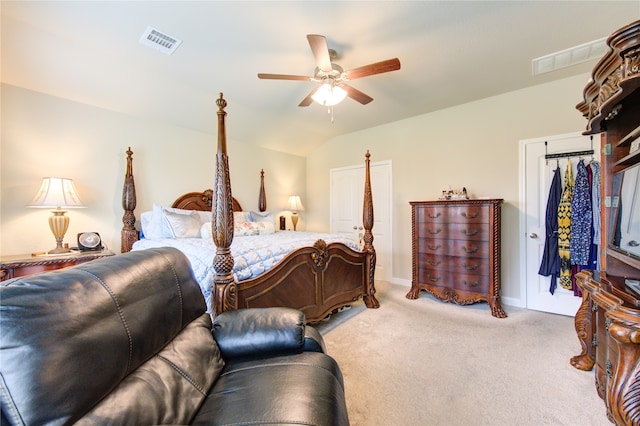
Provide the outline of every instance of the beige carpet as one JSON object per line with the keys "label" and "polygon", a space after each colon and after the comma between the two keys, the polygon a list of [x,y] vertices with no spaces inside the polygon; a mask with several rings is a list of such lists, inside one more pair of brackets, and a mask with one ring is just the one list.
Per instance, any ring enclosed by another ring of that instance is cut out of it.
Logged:
{"label": "beige carpet", "polygon": [[337,360],[344,375],[348,410],[352,426],[388,425],[567,425],[572,426],[609,425],[604,404],[596,392],[593,373],[576,370],[569,363],[570,357],[581,352],[575,332],[573,318],[504,306],[508,319],[493,318],[486,303],[464,306],[440,302],[425,293],[417,300],[405,299],[409,287],[381,282],[376,284],[381,307],[376,310],[366,309],[362,301],[356,302],[351,309],[336,314],[328,321],[315,325],[324,336],[328,353]]}

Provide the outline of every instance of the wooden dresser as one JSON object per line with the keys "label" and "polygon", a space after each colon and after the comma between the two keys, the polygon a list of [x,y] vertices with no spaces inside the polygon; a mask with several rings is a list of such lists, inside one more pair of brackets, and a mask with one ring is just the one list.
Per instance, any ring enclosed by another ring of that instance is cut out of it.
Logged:
{"label": "wooden dresser", "polygon": [[500,284],[500,223],[502,199],[483,199],[481,200],[447,200],[410,202],[412,209],[412,288],[406,296],[409,299],[417,299],[421,290],[425,290],[440,300],[465,305],[483,301],[488,302],[493,316],[503,318],[507,316],[501,307]]}
{"label": "wooden dresser", "polygon": [[10,255],[0,257],[0,281],[4,281],[10,279],[42,272],[61,269],[81,264],[92,260],[116,255],[114,252],[107,250],[101,251],[75,252],[66,254],[35,256],[26,254],[24,255]]}
{"label": "wooden dresser", "polygon": [[[582,303],[575,317],[575,327],[583,352],[570,359],[571,364],[578,369],[589,370],[595,368],[595,383],[598,394],[603,398],[609,419],[619,425],[640,425],[640,292],[630,290],[631,280],[640,280],[640,251],[636,249],[638,237],[623,244],[618,236],[629,231],[635,232],[635,226],[621,225],[623,206],[636,205],[623,188],[629,185],[638,193],[640,181],[629,180],[640,165],[640,148],[635,148],[640,138],[640,21],[636,21],[615,32],[606,40],[610,50],[597,64],[583,93],[584,100],[576,108],[587,118],[587,129],[584,134],[600,134],[602,153],[602,238],[601,247],[605,248],[602,258],[604,272],[598,273],[583,271],[577,274],[577,282],[583,291]],[[637,210],[632,210],[629,217],[640,217]]]}

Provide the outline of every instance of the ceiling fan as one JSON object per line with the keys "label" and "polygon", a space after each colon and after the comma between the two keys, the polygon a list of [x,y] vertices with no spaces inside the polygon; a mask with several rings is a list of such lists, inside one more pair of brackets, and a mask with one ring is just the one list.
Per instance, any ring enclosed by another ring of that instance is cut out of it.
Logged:
{"label": "ceiling fan", "polygon": [[398,58],[390,59],[356,68],[345,72],[341,66],[332,61],[338,56],[335,50],[328,48],[326,38],[321,35],[308,34],[307,38],[317,65],[313,77],[305,76],[259,73],[258,79],[291,80],[296,80],[316,82],[321,84],[313,90],[300,102],[299,106],[304,107],[309,106],[314,100],[325,106],[331,106],[337,104],[347,96],[364,105],[372,102],[373,98],[347,84],[349,81],[368,76],[393,71],[400,69],[400,62]]}

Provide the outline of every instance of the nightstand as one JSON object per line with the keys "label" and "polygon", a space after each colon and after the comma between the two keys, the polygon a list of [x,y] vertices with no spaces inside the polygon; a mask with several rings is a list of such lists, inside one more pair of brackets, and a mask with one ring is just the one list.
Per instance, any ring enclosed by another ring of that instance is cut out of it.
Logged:
{"label": "nightstand", "polygon": [[116,255],[113,251],[106,250],[101,251],[85,252],[76,251],[64,254],[35,256],[33,255],[9,255],[0,257],[0,281],[4,281],[10,279],[42,272],[60,269],[81,264],[96,259]]}

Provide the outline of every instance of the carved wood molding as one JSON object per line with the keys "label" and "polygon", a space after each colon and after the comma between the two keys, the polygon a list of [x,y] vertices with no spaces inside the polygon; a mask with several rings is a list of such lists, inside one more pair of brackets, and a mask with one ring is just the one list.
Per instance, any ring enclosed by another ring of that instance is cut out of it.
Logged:
{"label": "carved wood molding", "polygon": [[606,122],[616,116],[619,110],[621,101],[640,86],[640,21],[635,21],[612,34],[607,40],[609,51],[598,63],[593,70],[591,79],[585,88],[583,94],[584,100],[575,107],[588,119],[587,129],[583,134],[595,134],[606,130]]}

